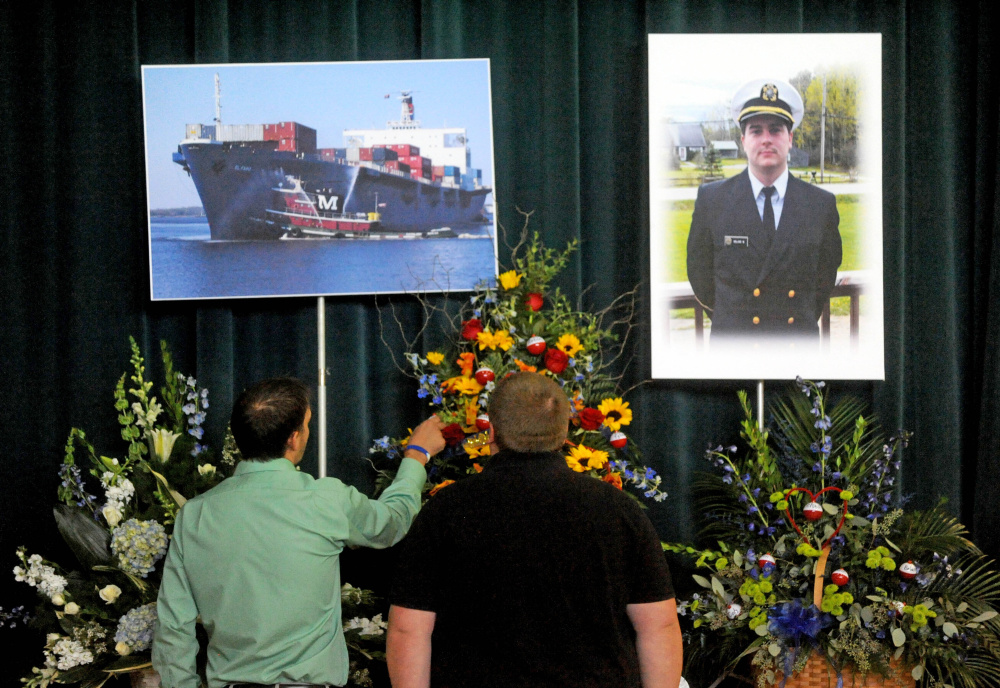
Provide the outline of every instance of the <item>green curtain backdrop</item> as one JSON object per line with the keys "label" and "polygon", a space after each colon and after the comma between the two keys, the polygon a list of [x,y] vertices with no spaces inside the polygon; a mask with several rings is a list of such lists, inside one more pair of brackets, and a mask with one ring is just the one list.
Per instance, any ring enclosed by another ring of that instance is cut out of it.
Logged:
{"label": "green curtain backdrop", "polygon": [[[159,339],[169,340],[179,366],[212,390],[207,438],[218,448],[234,393],[255,379],[278,373],[316,380],[316,301],[312,299],[151,303],[149,299],[140,65],[484,57],[491,59],[496,171],[496,204],[501,223],[516,230],[521,223],[516,207],[535,211],[531,221],[553,248],[577,237],[582,244],[559,285],[597,309],[648,278],[647,33],[880,32],[883,40],[883,114],[886,382],[834,383],[834,391],[867,399],[889,432],[901,426],[915,432],[898,487],[919,508],[945,497],[987,553],[1000,554],[998,441],[1000,298],[1000,238],[997,234],[998,25],[994,3],[953,1],[685,0],[530,1],[390,0],[243,2],[232,0],[144,0],[61,3],[38,0],[0,4],[0,496],[0,572],[13,568],[17,545],[57,560],[63,551],[51,515],[63,445],[71,425],[83,427],[103,452],[118,446],[111,391],[128,364],[130,334],[154,360]],[[413,424],[423,412],[380,337],[377,301],[369,296],[326,299],[330,473],[365,489],[373,484],[365,459],[370,440]],[[689,485],[708,442],[735,440],[738,412],[735,392],[756,382],[657,382],[640,385],[627,397],[636,412],[635,437],[672,497],[649,511],[664,540],[693,536]],[[648,304],[639,313],[623,382],[629,388],[649,377]],[[41,660],[39,643],[4,630],[24,665],[4,668],[11,677]],[[31,601],[31,590],[0,573],[0,606]],[[416,323],[420,310],[405,298],[397,300],[404,319]],[[785,391],[781,383],[768,383],[768,394]],[[314,445],[305,468],[317,466]]]}

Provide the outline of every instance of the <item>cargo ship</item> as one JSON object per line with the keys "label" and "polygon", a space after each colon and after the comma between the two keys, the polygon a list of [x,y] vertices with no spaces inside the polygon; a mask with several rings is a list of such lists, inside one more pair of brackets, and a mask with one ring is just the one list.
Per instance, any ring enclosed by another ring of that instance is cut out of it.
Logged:
{"label": "cargo ship", "polygon": [[310,238],[357,238],[394,235],[455,236],[450,227],[485,222],[484,202],[493,189],[482,185],[482,171],[473,167],[465,128],[424,128],[414,117],[413,92],[400,91],[401,119],[387,122],[385,129],[343,130],[345,146],[338,148],[317,148],[317,130],[295,122],[253,125],[223,125],[221,119],[220,81],[216,74],[216,116],[214,125],[189,124],[172,160],[188,172],[201,199],[213,240],[268,240]]}

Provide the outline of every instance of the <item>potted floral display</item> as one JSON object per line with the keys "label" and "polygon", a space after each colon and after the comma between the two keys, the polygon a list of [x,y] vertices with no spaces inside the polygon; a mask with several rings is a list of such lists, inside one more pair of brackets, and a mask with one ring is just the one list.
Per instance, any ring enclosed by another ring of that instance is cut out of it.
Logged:
{"label": "potted floral display", "polygon": [[715,543],[707,548],[673,544],[664,547],[694,563],[696,592],[679,605],[685,625],[686,677],[716,686],[727,676],[753,676],[757,686],[946,686],[976,688],[1000,684],[1000,620],[995,609],[1000,599],[1000,574],[968,538],[965,528],[940,506],[921,511],[903,509],[895,483],[908,437],[904,432],[885,440],[876,424],[862,416],[860,403],[847,399],[828,409],[823,384],[800,380],[794,396],[775,405],[770,429],[758,429],[745,393],[739,393],[745,416],[740,434],[747,448],[713,446],[705,454],[713,469],[696,481],[696,512],[705,515],[701,541]]}

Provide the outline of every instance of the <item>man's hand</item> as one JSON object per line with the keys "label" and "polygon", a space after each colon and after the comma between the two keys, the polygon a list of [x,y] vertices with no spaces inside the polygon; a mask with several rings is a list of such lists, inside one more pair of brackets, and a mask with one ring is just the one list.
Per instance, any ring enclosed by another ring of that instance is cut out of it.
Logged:
{"label": "man's hand", "polygon": [[[424,448],[433,456],[443,450],[446,444],[442,432],[444,424],[435,414],[419,424],[413,432],[408,443]],[[408,450],[403,453],[410,458],[426,463],[426,458],[423,453],[413,450]]]}

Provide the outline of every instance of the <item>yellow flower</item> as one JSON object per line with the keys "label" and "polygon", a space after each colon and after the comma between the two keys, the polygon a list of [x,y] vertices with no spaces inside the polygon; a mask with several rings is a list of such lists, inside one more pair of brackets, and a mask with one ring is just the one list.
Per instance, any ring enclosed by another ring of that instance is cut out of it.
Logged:
{"label": "yellow flower", "polygon": [[504,351],[508,351],[512,347],[514,342],[509,333],[505,330],[500,330],[495,333],[491,333],[488,329],[478,334],[477,338],[480,350],[488,348],[494,350],[498,347]]}
{"label": "yellow flower", "polygon": [[607,464],[608,458],[607,452],[602,451],[589,448],[583,445],[579,445],[571,448],[566,460],[569,467],[576,472],[585,472],[592,469],[600,468]]}
{"label": "yellow flower", "polygon": [[450,393],[464,394],[472,396],[477,395],[485,388],[472,377],[466,376],[457,376],[448,379],[443,382],[441,388],[443,392]]}
{"label": "yellow flower", "polygon": [[479,443],[479,446],[475,443],[466,442],[463,446],[468,454],[469,458],[476,458],[482,456],[490,456],[490,447],[488,442],[484,443]]}
{"label": "yellow flower", "polygon": [[614,431],[620,430],[623,425],[630,425],[633,415],[628,402],[623,402],[621,398],[609,398],[603,400],[598,407],[598,410],[605,415],[604,425]]}
{"label": "yellow flower", "polygon": [[517,287],[520,283],[522,276],[514,270],[510,270],[499,275],[499,280],[502,286],[506,291]]}
{"label": "yellow flower", "polygon": [[574,357],[576,353],[584,349],[577,337],[573,334],[563,334],[558,340],[555,346],[571,357]]}
{"label": "yellow flower", "polygon": [[426,357],[429,362],[433,365],[439,365],[443,361],[444,355],[438,352],[433,351],[427,353]]}

